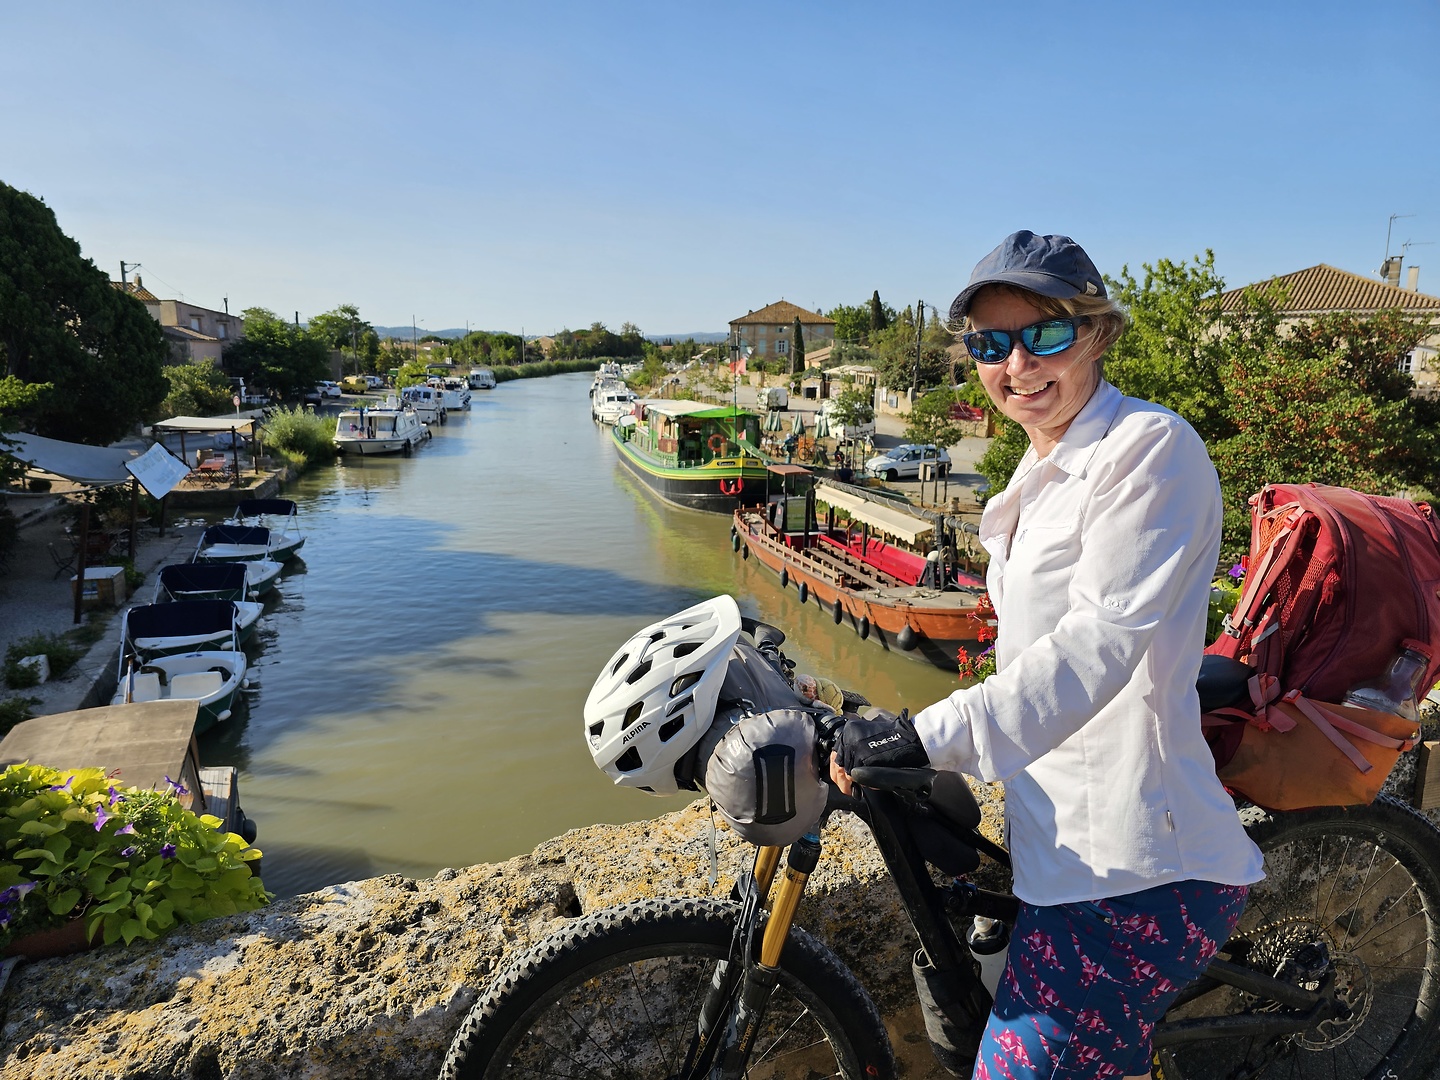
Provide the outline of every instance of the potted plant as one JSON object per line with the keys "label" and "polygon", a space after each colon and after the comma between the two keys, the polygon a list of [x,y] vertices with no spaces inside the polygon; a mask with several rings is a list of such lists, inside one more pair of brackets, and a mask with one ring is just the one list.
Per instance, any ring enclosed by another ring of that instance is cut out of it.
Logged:
{"label": "potted plant", "polygon": [[[33,956],[140,938],[153,939],[177,925],[255,909],[272,899],[249,865],[262,855],[237,835],[218,831],[219,819],[185,810],[177,797],[188,792],[177,782],[167,780],[167,790],[122,789],[100,769],[59,770],[23,763],[0,772],[0,952]],[[57,947],[35,937],[68,928],[74,939]]]}

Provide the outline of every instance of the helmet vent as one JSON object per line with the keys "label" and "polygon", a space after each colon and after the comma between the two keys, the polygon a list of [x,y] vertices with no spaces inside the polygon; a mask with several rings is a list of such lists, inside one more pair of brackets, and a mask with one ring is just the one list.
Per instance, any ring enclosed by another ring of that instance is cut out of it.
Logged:
{"label": "helmet vent", "polygon": [[598,740],[603,733],[604,721],[598,721],[588,727],[588,733],[592,743]]}
{"label": "helmet vent", "polygon": [[676,714],[686,706],[693,703],[693,695],[687,695],[680,699],[673,701],[667,705],[665,713],[668,717]]}
{"label": "helmet vent", "polygon": [[675,646],[673,651],[673,655],[676,659],[686,656],[700,648],[701,642],[683,642]]}
{"label": "helmet vent", "polygon": [[637,701],[629,707],[624,715],[621,727],[622,731],[629,728],[640,716],[643,709],[643,701]]}
{"label": "helmet vent", "polygon": [[682,730],[685,724],[685,719],[684,714],[673,718],[665,722],[660,728],[658,733],[659,737],[662,742],[667,742]]}
{"label": "helmet vent", "polygon": [[643,763],[636,747],[631,747],[615,761],[616,767],[623,772],[629,772],[634,771],[642,767]]}
{"label": "helmet vent", "polygon": [[639,663],[625,679],[625,683],[633,685],[645,676],[651,669],[652,665],[652,661],[647,658]]}
{"label": "helmet vent", "polygon": [[677,677],[672,683],[670,689],[670,695],[672,698],[682,693],[700,681],[701,677],[701,673],[695,672],[690,672]]}
{"label": "helmet vent", "polygon": [[629,653],[623,653],[616,658],[611,669],[611,676],[615,675],[629,658]]}

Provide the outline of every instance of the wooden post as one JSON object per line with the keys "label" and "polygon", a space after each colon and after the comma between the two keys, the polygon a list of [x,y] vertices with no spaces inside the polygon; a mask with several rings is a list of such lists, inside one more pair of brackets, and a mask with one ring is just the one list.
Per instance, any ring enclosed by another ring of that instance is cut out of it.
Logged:
{"label": "wooden post", "polygon": [[73,605],[73,622],[78,625],[82,620],[84,591],[85,587],[90,509],[88,503],[82,503],[79,528],[79,540],[75,562],[77,575]]}
{"label": "wooden post", "polygon": [[1440,807],[1440,742],[1428,741],[1421,744],[1417,762],[1415,784],[1412,802],[1415,807],[1423,811]]}

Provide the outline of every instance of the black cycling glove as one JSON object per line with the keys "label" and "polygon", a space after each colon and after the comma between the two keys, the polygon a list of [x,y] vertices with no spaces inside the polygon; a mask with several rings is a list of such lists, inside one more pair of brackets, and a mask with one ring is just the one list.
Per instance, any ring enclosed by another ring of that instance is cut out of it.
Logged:
{"label": "black cycling glove", "polygon": [[836,749],[840,765],[848,773],[856,768],[869,766],[905,768],[921,768],[931,763],[906,710],[897,716],[887,719],[848,721],[842,729]]}

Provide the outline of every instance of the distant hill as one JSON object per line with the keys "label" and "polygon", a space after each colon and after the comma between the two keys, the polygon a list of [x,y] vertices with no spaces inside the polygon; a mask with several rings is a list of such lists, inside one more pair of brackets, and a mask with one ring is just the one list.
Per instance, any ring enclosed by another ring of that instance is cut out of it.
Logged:
{"label": "distant hill", "polygon": [[[457,328],[434,330],[418,327],[413,330],[409,324],[402,326],[374,326],[375,331],[382,339],[393,338],[405,341],[411,340],[413,334],[420,338],[430,335],[446,338],[460,339],[466,334],[465,328]],[[698,343],[706,344],[726,341],[729,333],[721,330],[708,332],[694,332],[655,334],[647,334],[646,339],[658,343],[666,341],[681,342],[692,338]],[[527,340],[533,340],[543,335],[527,334]],[[480,330],[480,327],[472,328],[472,332]]]}
{"label": "distant hill", "polygon": [[646,339],[658,343],[666,341],[682,342],[693,338],[697,343],[706,344],[726,341],[729,336],[728,332],[687,332],[683,333],[661,334],[647,334]]}
{"label": "distant hill", "polygon": [[430,330],[426,328],[416,328],[412,331],[410,324],[402,326],[375,326],[374,329],[381,339],[390,338],[405,340],[411,340],[413,334],[420,338],[430,335],[446,338],[459,339],[464,337],[467,331],[463,328],[456,328],[436,330]]}

